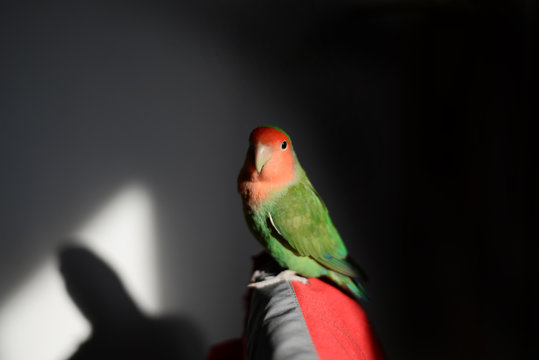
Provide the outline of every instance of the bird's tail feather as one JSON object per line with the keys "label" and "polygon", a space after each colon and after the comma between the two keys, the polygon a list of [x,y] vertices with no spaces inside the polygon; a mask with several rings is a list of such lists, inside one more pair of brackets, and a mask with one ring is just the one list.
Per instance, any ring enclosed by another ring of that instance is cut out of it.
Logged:
{"label": "bird's tail feather", "polygon": [[343,290],[354,297],[357,301],[362,299],[368,301],[369,299],[363,286],[357,279],[349,277],[345,275],[332,271],[328,272],[328,277],[334,282]]}

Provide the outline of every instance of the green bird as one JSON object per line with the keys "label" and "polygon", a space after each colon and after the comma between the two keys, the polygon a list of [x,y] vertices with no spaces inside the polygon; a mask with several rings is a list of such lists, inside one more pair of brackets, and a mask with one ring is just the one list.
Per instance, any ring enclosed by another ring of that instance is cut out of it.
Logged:
{"label": "green bird", "polygon": [[337,230],[331,221],[327,208],[309,180],[299,162],[289,136],[280,128],[272,126],[265,126],[254,129],[250,135],[249,146],[244,164],[238,177],[238,191],[242,198],[244,213],[249,229],[270,255],[283,267],[290,270],[283,272],[287,280],[308,281],[295,275],[306,277],[326,277],[343,290],[357,299],[367,299],[366,292],[358,280],[364,278],[362,273],[349,257],[348,252]]}

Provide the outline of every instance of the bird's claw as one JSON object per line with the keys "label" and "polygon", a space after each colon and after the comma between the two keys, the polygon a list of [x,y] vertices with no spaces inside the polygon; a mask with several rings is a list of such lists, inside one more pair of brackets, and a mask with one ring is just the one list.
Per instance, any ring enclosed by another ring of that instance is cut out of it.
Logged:
{"label": "bird's claw", "polygon": [[297,275],[294,271],[290,270],[285,270],[275,276],[266,276],[263,281],[253,282],[257,279],[262,277],[266,273],[256,270],[253,274],[251,280],[252,282],[247,286],[250,288],[256,288],[260,289],[277,283],[283,281],[296,281],[300,282],[304,284],[311,284],[307,278]]}

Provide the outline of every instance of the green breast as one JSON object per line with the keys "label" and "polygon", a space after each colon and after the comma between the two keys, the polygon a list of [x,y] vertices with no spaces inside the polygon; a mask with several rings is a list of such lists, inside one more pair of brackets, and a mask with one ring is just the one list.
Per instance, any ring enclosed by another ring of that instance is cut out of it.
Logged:
{"label": "green breast", "polygon": [[311,258],[307,256],[300,256],[285,240],[276,238],[276,234],[269,221],[269,213],[274,214],[279,213],[279,217],[289,219],[291,227],[297,227],[297,231],[301,231],[301,228],[305,228],[305,222],[310,222],[314,219],[308,217],[298,215],[304,213],[309,202],[306,198],[310,195],[306,190],[305,184],[297,183],[285,189],[270,195],[268,199],[262,204],[255,208],[244,207],[244,214],[249,228],[255,237],[268,252],[281,266],[295,271],[301,275],[311,277],[317,277],[325,274],[327,270]]}

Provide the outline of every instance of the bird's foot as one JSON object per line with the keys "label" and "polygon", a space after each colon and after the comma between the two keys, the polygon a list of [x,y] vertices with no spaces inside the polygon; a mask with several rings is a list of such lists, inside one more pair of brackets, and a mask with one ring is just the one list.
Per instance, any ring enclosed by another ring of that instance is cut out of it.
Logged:
{"label": "bird's foot", "polygon": [[270,273],[263,270],[255,270],[252,275],[250,281],[250,283],[258,282],[268,278],[271,277],[273,278],[274,276]]}
{"label": "bird's foot", "polygon": [[308,279],[304,277],[297,275],[295,271],[289,270],[285,270],[281,272],[275,276],[265,276],[264,280],[256,282],[253,282],[267,274],[258,270],[253,273],[251,280],[252,282],[247,286],[250,288],[256,288],[260,289],[277,283],[283,281],[298,281],[304,284],[310,284]]}

